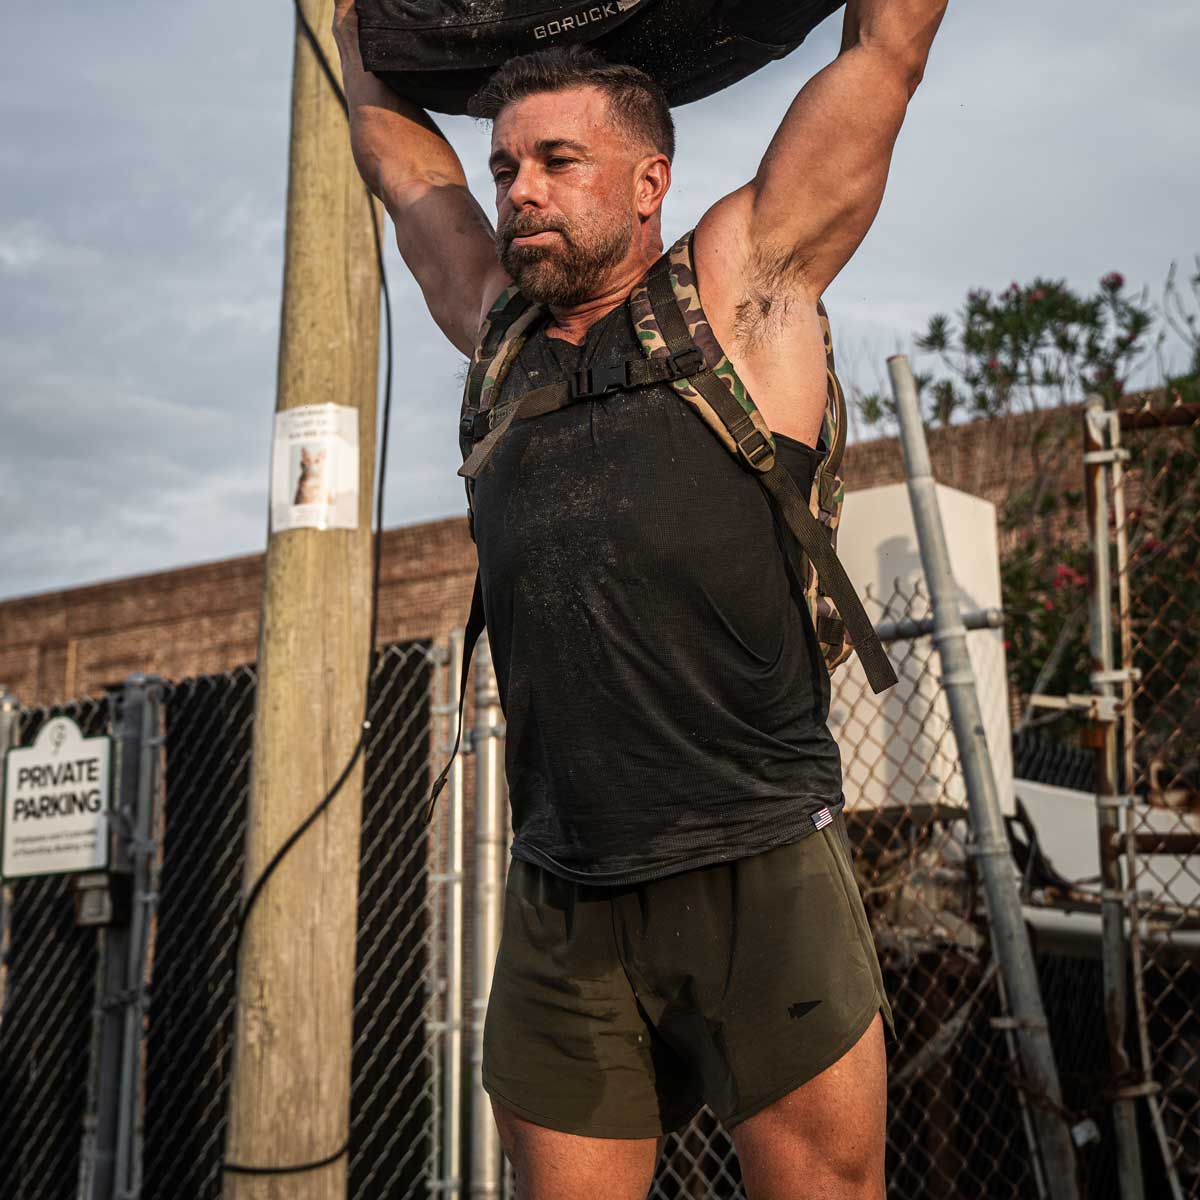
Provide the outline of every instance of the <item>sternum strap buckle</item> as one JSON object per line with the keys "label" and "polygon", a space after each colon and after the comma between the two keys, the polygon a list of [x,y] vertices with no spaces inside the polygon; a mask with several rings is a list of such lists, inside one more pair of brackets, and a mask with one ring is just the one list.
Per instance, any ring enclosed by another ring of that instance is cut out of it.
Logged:
{"label": "sternum strap buckle", "polygon": [[629,361],[613,366],[599,366],[585,367],[571,373],[568,377],[568,386],[571,399],[577,400],[600,396],[610,392],[627,389],[630,385]]}

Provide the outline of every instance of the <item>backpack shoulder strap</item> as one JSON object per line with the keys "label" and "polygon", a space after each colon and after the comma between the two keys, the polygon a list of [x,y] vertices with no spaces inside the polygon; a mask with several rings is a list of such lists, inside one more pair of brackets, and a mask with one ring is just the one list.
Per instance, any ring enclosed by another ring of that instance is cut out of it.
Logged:
{"label": "backpack shoulder strap", "polygon": [[774,462],[775,444],[769,429],[735,370],[715,339],[701,305],[691,251],[692,232],[687,233],[657,261],[643,281],[636,286],[629,300],[633,322],[643,353],[651,360],[687,361],[683,356],[693,354],[698,367],[685,377],[671,381],[676,392],[694,410],[730,452],[756,471],[768,471]]}
{"label": "backpack shoulder strap", "polygon": [[529,329],[544,311],[544,307],[525,297],[513,283],[502,292],[481,325],[475,351],[466,377],[461,415],[474,415],[492,404],[507,372],[528,335]]}
{"label": "backpack shoulder strap", "polygon": [[[460,452],[465,461],[471,453],[474,441],[475,419],[479,412],[493,404],[505,377],[526,339],[530,328],[544,311],[543,306],[525,297],[513,283],[501,293],[481,325],[475,351],[466,376],[459,425]],[[465,484],[468,506],[468,528],[474,540],[474,510],[473,479],[467,477]]]}
{"label": "backpack shoulder strap", "polygon": [[703,367],[703,357],[694,347],[687,353],[652,360],[639,353],[635,359],[602,366],[584,366],[568,373],[566,378],[501,401],[501,388],[527,337],[544,310],[540,305],[504,317],[512,317],[503,331],[485,340],[468,380],[459,430],[464,462],[457,474],[469,481],[476,479],[513,422],[543,415],[579,401],[600,398],[612,392],[627,392],[661,383],[682,379]]}
{"label": "backpack shoulder strap", "polygon": [[821,439],[827,448],[826,454],[818,468],[817,493],[813,499],[820,511],[827,514],[837,511],[841,505],[841,465],[845,450],[848,418],[845,396],[836,372],[830,323],[823,301],[817,300],[817,313],[826,356],[827,370],[826,404],[822,424]]}
{"label": "backpack shoulder strap", "polygon": [[847,419],[847,408],[843,391],[836,373],[831,328],[827,312],[822,300],[817,300],[817,312],[827,363],[827,401],[822,430],[822,437],[828,449],[826,461],[830,470],[835,474],[839,473],[846,443]]}
{"label": "backpack shoulder strap", "polygon": [[787,469],[777,462],[768,472],[759,475],[760,481],[770,494],[787,526],[808,557],[821,583],[822,589],[836,605],[851,636],[854,651],[858,656],[872,691],[878,694],[897,684],[898,679],[866,612],[831,543],[829,532],[812,513],[808,501],[803,497]]}
{"label": "backpack shoulder strap", "polygon": [[[787,469],[775,461],[775,444],[769,428],[712,333],[702,309],[691,252],[690,232],[656,263],[630,300],[639,340],[647,357],[670,355],[675,357],[699,348],[703,356],[703,368],[685,378],[671,384],[737,458],[752,469],[821,579],[822,586],[841,612],[872,689],[878,694],[898,681],[862,604],[837,557],[828,532],[812,513],[809,500],[803,497]],[[845,422],[836,411],[832,418],[826,417],[838,426],[831,430],[830,459],[835,452],[839,461],[844,447]],[[837,383],[832,368],[832,345],[826,316],[824,326],[829,376]]]}

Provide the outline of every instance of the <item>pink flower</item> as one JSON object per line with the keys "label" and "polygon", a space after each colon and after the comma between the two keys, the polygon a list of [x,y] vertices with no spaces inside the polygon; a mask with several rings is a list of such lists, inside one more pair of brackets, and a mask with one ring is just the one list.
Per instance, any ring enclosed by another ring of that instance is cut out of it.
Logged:
{"label": "pink flower", "polygon": [[1039,288],[1030,293],[1030,300],[1035,302],[1044,300],[1046,296],[1046,292],[1044,288]]}
{"label": "pink flower", "polygon": [[1115,292],[1120,290],[1124,285],[1125,281],[1123,275],[1113,270],[1101,278],[1100,285],[1105,291]]}

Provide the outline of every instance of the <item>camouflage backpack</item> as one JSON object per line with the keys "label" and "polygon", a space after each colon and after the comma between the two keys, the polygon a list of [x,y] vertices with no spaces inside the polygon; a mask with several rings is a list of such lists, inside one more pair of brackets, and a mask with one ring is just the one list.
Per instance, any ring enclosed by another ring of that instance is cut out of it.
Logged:
{"label": "camouflage backpack", "polygon": [[[669,383],[736,459],[755,474],[797,544],[799,576],[826,665],[831,671],[856,652],[876,694],[894,685],[897,679],[866,613],[834,550],[844,491],[840,468],[845,444],[846,406],[835,372],[830,327],[823,304],[817,303],[827,360],[827,396],[821,439],[828,451],[815,472],[809,496],[802,496],[789,472],[775,458],[775,439],[727,357],[723,354],[700,305],[688,233],[663,255],[633,290],[627,302],[644,357],[615,367],[585,367],[561,382],[540,387],[497,405],[507,373],[545,309],[511,287],[501,294],[483,324],[466,382],[459,431],[464,462],[458,473],[466,480],[469,524],[474,538],[474,481],[514,420],[524,420],[611,392]],[[477,575],[464,641],[459,728],[470,655],[484,623],[481,584]],[[449,769],[449,763],[434,786],[427,811],[429,816]]]}

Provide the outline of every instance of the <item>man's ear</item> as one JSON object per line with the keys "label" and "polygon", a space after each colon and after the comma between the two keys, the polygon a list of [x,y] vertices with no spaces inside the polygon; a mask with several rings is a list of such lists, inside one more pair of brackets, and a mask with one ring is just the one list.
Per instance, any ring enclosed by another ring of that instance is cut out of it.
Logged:
{"label": "man's ear", "polygon": [[671,183],[671,165],[665,155],[657,154],[640,161],[635,192],[639,216],[643,219],[648,219],[660,208]]}

